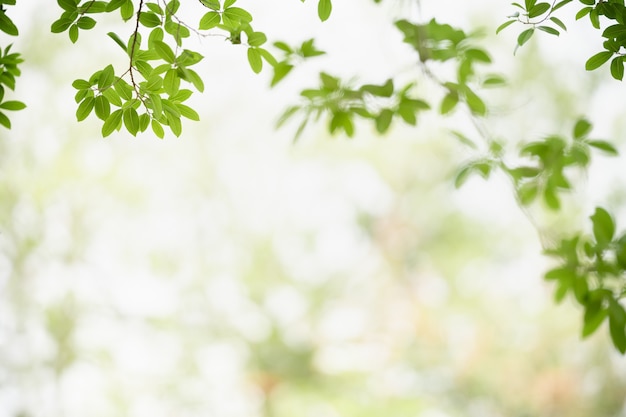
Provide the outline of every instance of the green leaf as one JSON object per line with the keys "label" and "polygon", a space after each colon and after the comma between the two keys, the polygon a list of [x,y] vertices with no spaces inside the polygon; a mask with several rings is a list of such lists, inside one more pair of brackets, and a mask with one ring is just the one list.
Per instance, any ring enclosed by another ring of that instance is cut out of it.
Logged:
{"label": "green leaf", "polygon": [[142,12],[139,18],[139,22],[144,26],[150,28],[156,27],[161,25],[161,20],[155,13],[149,12]]}
{"label": "green leaf", "polygon": [[534,28],[530,28],[520,33],[518,37],[517,42],[518,46],[522,46],[531,38],[534,33]]}
{"label": "green leaf", "polygon": [[76,114],[77,120],[80,121],[86,119],[93,109],[95,104],[95,99],[92,97],[87,97],[80,103],[77,109]]}
{"label": "green leaf", "polygon": [[552,16],[551,18],[550,16],[550,20],[566,32],[567,28],[565,24],[559,19],[556,17]]}
{"label": "green leaf", "polygon": [[485,63],[491,63],[491,60],[492,61],[490,57],[484,50],[475,48],[471,48],[465,51],[465,55],[469,58],[475,61],[477,61]]}
{"label": "green leaf", "polygon": [[218,0],[200,0],[201,3],[205,6],[213,10],[219,11],[221,8],[220,4]]}
{"label": "green leaf", "polygon": [[584,317],[584,324],[582,332],[582,337],[585,338],[594,333],[599,327],[603,322],[608,315],[608,311],[602,308],[602,305],[600,301],[599,303],[591,303],[586,306]]}
{"label": "green leaf", "polygon": [[481,98],[474,93],[471,89],[465,88],[463,91],[464,96],[468,106],[470,108],[471,112],[477,115],[484,116],[487,110],[485,105]]}
{"label": "green leaf", "polygon": [[611,62],[610,68],[611,74],[616,80],[622,80],[624,76],[624,57],[620,55],[620,56],[615,57]]}
{"label": "green leaf", "polygon": [[18,29],[12,21],[4,12],[5,11],[0,11],[0,30],[10,35],[14,36],[18,36],[19,32]]}
{"label": "green leaf", "polygon": [[77,2],[73,0],[57,0],[58,5],[64,10],[70,12],[76,11],[78,7]]}
{"label": "green leaf", "polygon": [[501,76],[497,75],[489,75],[483,80],[482,85],[484,87],[495,87],[502,86],[506,84],[506,80]]}
{"label": "green leaf", "polygon": [[100,95],[95,98],[95,103],[94,107],[96,116],[104,121],[109,116],[110,112],[110,102],[102,95]]}
{"label": "green leaf", "polygon": [[125,44],[119,37],[116,33],[112,32],[108,32],[107,35],[112,39],[126,52],[127,50],[127,48]]}
{"label": "green leaf", "polygon": [[91,85],[88,81],[81,79],[76,79],[72,84],[72,86],[76,89],[80,90],[84,89],[88,89],[92,86]]}
{"label": "green leaf", "polygon": [[103,125],[102,129],[102,133],[103,137],[109,136],[112,132],[120,127],[122,122],[123,113],[122,109],[118,109],[109,115]]}
{"label": "green leaf", "polygon": [[550,9],[551,5],[548,3],[543,2],[535,5],[528,10],[528,17],[531,18],[537,17],[542,15],[548,11]]}
{"label": "green leaf", "polygon": [[[590,13],[593,9],[593,7],[586,7],[578,11],[574,19],[578,20]],[[594,0],[594,4],[595,4],[595,0]]]}
{"label": "green leaf", "polygon": [[200,92],[204,92],[204,83],[202,79],[195,71],[188,69],[185,68],[183,72],[184,72],[185,80],[193,84],[196,89]]}
{"label": "green leaf", "polygon": [[166,73],[163,80],[163,86],[167,94],[171,96],[175,94],[179,90],[180,84],[180,79],[176,69],[169,69]]}
{"label": "green leaf", "polygon": [[559,2],[552,8],[552,12],[553,12],[567,4],[571,2],[573,0],[563,0]]}
{"label": "green leaf", "polygon": [[84,16],[80,18],[79,18],[77,22],[77,26],[81,29],[87,30],[91,29],[96,26],[96,22],[93,18],[85,16]]}
{"label": "green leaf", "polygon": [[153,131],[158,138],[163,139],[164,135],[164,130],[162,126],[158,121],[153,119],[151,123],[151,126]]}
{"label": "green leaf", "polygon": [[154,44],[154,48],[157,54],[164,60],[169,63],[174,63],[176,57],[170,46],[165,43],[161,41],[156,41],[155,39]]}
{"label": "green leaf", "polygon": [[180,118],[168,113],[167,115],[167,119],[170,129],[174,135],[178,137],[181,135],[182,131],[182,126]]}
{"label": "green leaf", "polygon": [[538,29],[549,34],[556,35],[554,36],[558,36],[560,35],[559,31],[551,27],[540,25],[542,26],[537,26],[537,30]]}
{"label": "green leaf", "polygon": [[[73,24],[74,20],[63,18],[61,18],[52,23],[50,30],[53,33],[61,33],[68,29],[72,24]],[[0,14],[0,29],[6,32],[5,27],[2,22],[2,14]]]}
{"label": "green leaf", "polygon": [[261,32],[252,32],[248,37],[248,43],[250,46],[257,47],[263,45],[267,40],[267,38],[265,34]]}
{"label": "green leaf", "polygon": [[274,74],[270,84],[272,87],[279,83],[293,68],[294,66],[285,61],[277,63],[274,67]]}
{"label": "green leaf", "polygon": [[187,118],[191,120],[197,121],[201,120],[198,114],[195,110],[190,107],[183,104],[177,103],[176,102],[176,106],[180,112],[181,116]]}
{"label": "green leaf", "polygon": [[23,109],[27,107],[26,106],[23,102],[17,101],[6,101],[2,103],[1,102],[0,107],[1,109],[13,111],[18,111]]}
{"label": "green leaf", "polygon": [[208,30],[213,28],[220,24],[221,20],[221,15],[217,12],[207,12],[201,19],[199,23],[199,30]]}
{"label": "green leaf", "polygon": [[587,119],[582,118],[577,121],[574,127],[573,132],[573,137],[576,139],[580,139],[584,137],[590,132],[592,127],[591,123],[586,120]]}
{"label": "green leaf", "polygon": [[590,218],[593,224],[593,232],[596,242],[600,245],[606,245],[611,242],[613,238],[615,230],[615,225],[613,220],[609,213],[604,209],[600,207],[597,207],[594,214]]}
{"label": "green leaf", "polygon": [[131,19],[134,13],[134,5],[132,0],[126,0],[122,5],[120,9],[120,14],[123,20],[127,21]]}
{"label": "green leaf", "polygon": [[382,97],[391,97],[394,91],[394,87],[393,80],[389,79],[382,85],[377,85],[367,84],[360,87],[360,91],[366,92],[372,95]]}
{"label": "green leaf", "polygon": [[10,120],[4,113],[0,112],[0,124],[8,129],[12,128],[11,127],[11,123]]}
{"label": "green leaf", "polygon": [[139,129],[140,125],[139,120],[139,116],[136,110],[132,107],[127,107],[123,112],[123,119],[124,125],[129,132],[135,137]]}
{"label": "green leaf", "polygon": [[102,70],[98,79],[98,88],[101,89],[108,87],[112,84],[115,79],[114,69],[112,65],[109,65]]}
{"label": "green leaf", "polygon": [[77,39],[78,41],[79,33],[78,25],[74,24],[70,26],[69,31],[69,37],[72,43],[76,43]]}
{"label": "green leaf", "polygon": [[588,71],[594,70],[598,68],[608,61],[613,56],[613,52],[608,51],[604,51],[594,55],[588,59],[585,65],[585,69]]}
{"label": "green leaf", "polygon": [[250,65],[250,66],[255,73],[260,73],[262,69],[263,63],[261,56],[261,53],[259,52],[257,48],[249,47],[247,53],[248,61]]}
{"label": "green leaf", "polygon": [[112,104],[118,107],[122,107],[122,102],[120,97],[116,90],[113,88],[108,88],[106,89],[105,89],[101,92],[104,97]]}
{"label": "green leaf", "polygon": [[517,21],[518,20],[510,20],[506,22],[505,22],[499,26],[496,30],[496,35],[500,33],[503,30]]}
{"label": "green leaf", "polygon": [[321,21],[325,21],[329,18],[332,11],[332,4],[331,0],[319,0],[318,5],[318,15]]}
{"label": "green leaf", "polygon": [[626,353],[626,313],[621,305],[616,301],[612,300],[609,306],[609,326],[611,338],[615,347],[623,354]]}
{"label": "green leaf", "polygon": [[392,110],[388,109],[383,109],[380,113],[375,120],[376,130],[381,134],[385,133],[389,128],[391,124],[394,114]]}
{"label": "green leaf", "polygon": [[455,91],[449,91],[444,97],[441,103],[440,108],[440,114],[444,115],[449,113],[455,108],[458,103],[459,99],[458,93]]}
{"label": "green leaf", "polygon": [[237,22],[250,23],[253,19],[252,15],[244,9],[236,7],[228,7],[223,12],[223,16],[227,18]]}
{"label": "green leaf", "polygon": [[596,148],[605,152],[611,155],[617,156],[619,153],[617,149],[611,144],[609,142],[598,140],[590,140],[586,142],[589,146]]}

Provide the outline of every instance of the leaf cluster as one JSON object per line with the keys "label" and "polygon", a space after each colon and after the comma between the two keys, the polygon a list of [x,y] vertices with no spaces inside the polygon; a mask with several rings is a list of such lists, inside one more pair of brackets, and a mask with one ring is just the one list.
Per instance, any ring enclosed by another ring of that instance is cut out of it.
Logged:
{"label": "leaf cluster", "polygon": [[626,293],[626,234],[617,235],[615,223],[612,216],[603,207],[597,207],[590,219],[592,223],[592,235],[578,234],[571,238],[561,240],[557,246],[546,251],[547,254],[560,260],[559,265],[546,273],[545,278],[556,283],[555,299],[560,302],[570,293],[584,309],[584,324],[581,336],[586,337],[592,334],[608,319],[610,336],[614,345],[622,354],[626,352],[626,312],[621,301]]}

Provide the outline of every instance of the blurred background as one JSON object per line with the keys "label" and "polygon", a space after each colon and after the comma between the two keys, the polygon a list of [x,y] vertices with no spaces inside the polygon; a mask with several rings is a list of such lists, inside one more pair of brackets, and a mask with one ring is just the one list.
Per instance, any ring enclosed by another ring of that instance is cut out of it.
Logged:
{"label": "blurred background", "polygon": [[[447,133],[451,127],[473,132],[463,113],[444,119],[425,113],[416,129],[397,126],[386,137],[377,137],[369,124],[358,125],[356,138],[328,137],[323,124],[311,127],[295,145],[292,140],[296,124],[275,130],[276,119],[288,105],[297,102],[299,89],[316,85],[319,70],[365,82],[382,82],[391,75],[417,81],[420,93],[436,102],[442,95],[416,69],[416,57],[391,24],[395,18],[448,21],[467,30],[484,29],[483,43],[495,59],[493,70],[509,77],[509,87],[485,94],[493,109],[487,125],[510,148],[550,133],[569,134],[575,118],[586,114],[596,126],[594,135],[623,144],[622,92],[606,71],[584,72],[584,60],[601,49],[599,34],[574,21],[575,7],[561,9],[571,32],[558,38],[542,33],[512,56],[519,27],[513,26],[495,38],[495,29],[513,10],[504,1],[372,2],[338,0],[328,23],[317,22],[315,2],[282,1],[269,5],[239,0],[255,17],[255,27],[274,39],[296,44],[315,36],[319,48],[329,53],[298,70],[276,89],[269,90],[270,72],[254,75],[247,65],[245,50],[215,37],[190,42],[205,58],[199,68],[208,88],[191,100],[203,120],[184,123],[182,137],[160,140],[146,133],[135,138],[120,132],[102,140],[98,119],[76,123],[72,83],[113,62],[119,74],[128,63],[105,33],[114,30],[125,39],[131,30],[109,15],[72,45],[65,34],[51,35],[48,28],[61,12],[54,2],[22,2],[10,10],[22,32],[19,39],[2,39],[3,45],[13,41],[26,60],[15,96],[29,106],[13,116],[13,129],[0,133],[0,417],[414,417],[626,416],[626,360],[614,352],[605,327],[588,340],[580,340],[582,312],[569,302],[554,305],[551,286],[541,280],[547,266],[535,228],[517,207],[504,179],[472,179],[459,191],[452,186],[456,168],[474,154]],[[580,229],[597,203],[619,211],[624,202],[619,161],[599,157],[558,219],[535,212],[542,232],[559,233]],[[193,25],[198,15],[193,6],[186,15]]]}

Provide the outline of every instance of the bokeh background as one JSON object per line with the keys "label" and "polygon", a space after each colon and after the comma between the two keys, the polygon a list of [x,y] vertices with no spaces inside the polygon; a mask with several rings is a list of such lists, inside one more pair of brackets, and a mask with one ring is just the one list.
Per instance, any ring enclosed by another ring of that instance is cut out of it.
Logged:
{"label": "bokeh background", "polygon": [[[447,133],[452,127],[473,133],[464,113],[445,119],[425,113],[416,129],[397,126],[386,137],[377,137],[369,124],[358,125],[355,139],[327,136],[324,124],[314,125],[294,144],[294,124],[277,131],[274,126],[281,111],[298,100],[298,90],[316,84],[319,70],[366,82],[382,82],[390,76],[417,81],[420,93],[436,102],[442,94],[420,74],[414,54],[391,24],[398,17],[424,21],[434,16],[470,31],[483,28],[482,42],[496,60],[492,70],[507,75],[509,87],[485,93],[492,107],[487,127],[510,148],[550,133],[568,134],[576,117],[586,115],[594,123],[596,136],[624,143],[623,86],[611,80],[608,71],[584,72],[584,61],[600,48],[599,35],[573,19],[576,7],[564,8],[561,17],[572,29],[560,37],[538,36],[513,56],[518,27],[512,26],[496,38],[495,29],[513,10],[505,1],[368,2],[352,0],[337,1],[330,21],[318,23],[314,1],[241,2],[270,39],[297,43],[314,36],[327,55],[305,64],[276,89],[269,90],[269,72],[254,75],[247,66],[245,50],[216,37],[190,41],[206,58],[200,65],[208,89],[191,101],[203,120],[184,124],[182,137],[160,140],[147,133],[134,138],[122,132],[102,140],[97,119],[77,124],[71,83],[113,62],[118,71],[128,64],[105,32],[113,30],[125,38],[131,29],[109,16],[72,46],[66,35],[51,35],[48,28],[61,12],[53,2],[22,2],[10,10],[23,33],[13,41],[26,59],[15,96],[29,105],[13,117],[13,130],[0,132],[0,417],[423,417],[626,416],[626,360],[613,351],[606,327],[586,341],[580,339],[582,312],[568,301],[555,306],[551,287],[540,278],[551,261],[541,256],[541,243],[531,219],[545,238],[585,227],[585,219],[598,203],[618,211],[624,206],[623,171],[618,160],[598,157],[558,217],[546,215],[540,206],[522,214],[503,178],[473,179],[459,191],[452,186],[455,171],[473,152]],[[185,17],[194,23],[199,11],[190,6]]]}

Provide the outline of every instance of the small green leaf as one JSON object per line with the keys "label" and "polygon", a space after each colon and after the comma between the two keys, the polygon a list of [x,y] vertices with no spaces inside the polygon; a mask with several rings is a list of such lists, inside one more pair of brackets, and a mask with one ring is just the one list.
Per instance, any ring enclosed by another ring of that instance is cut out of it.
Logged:
{"label": "small green leaf", "polygon": [[18,101],[6,101],[0,104],[0,108],[5,110],[16,111],[26,108],[26,104],[22,102]]}
{"label": "small green leaf", "polygon": [[598,140],[590,140],[585,142],[590,146],[603,151],[611,155],[615,156],[619,154],[618,150],[611,144],[609,142]]}
{"label": "small green leaf", "polygon": [[551,7],[549,3],[542,2],[544,3],[539,3],[535,5],[528,10],[528,17],[531,18],[537,17],[542,15],[547,12],[550,8]]}
{"label": "small green leaf", "polygon": [[294,66],[290,64],[286,61],[278,62],[274,67],[274,73],[273,77],[271,81],[271,85],[272,87],[279,83],[294,67]]}
{"label": "small green leaf", "polygon": [[98,88],[101,89],[108,87],[112,84],[115,78],[115,76],[114,69],[112,65],[109,65],[103,69],[98,79]]}
{"label": "small green leaf", "polygon": [[79,18],[77,22],[77,26],[81,29],[88,30],[88,29],[92,29],[96,25],[96,21],[92,18],[91,17],[84,16],[80,18]]}
{"label": "small green leaf", "polygon": [[549,34],[556,35],[554,36],[558,36],[560,35],[559,31],[551,27],[540,25],[542,26],[537,26],[537,30],[538,29]]}
{"label": "small green leaf", "polygon": [[615,230],[615,224],[612,218],[608,212],[604,209],[600,207],[597,207],[594,214],[590,218],[593,224],[593,233],[597,243],[600,245],[606,245],[611,242],[613,238]]}
{"label": "small green leaf", "polygon": [[118,109],[109,115],[103,125],[102,129],[102,133],[103,137],[109,136],[112,132],[120,127],[122,122],[123,113],[122,109]]}
{"label": "small green leaf", "polygon": [[325,21],[329,18],[332,11],[332,4],[331,0],[319,0],[318,5],[318,15],[321,21]]}
{"label": "small green leaf", "polygon": [[161,41],[156,41],[155,39],[154,43],[154,47],[157,54],[164,60],[169,63],[174,63],[176,57],[170,46],[165,43]]}
{"label": "small green leaf", "polygon": [[553,12],[567,4],[571,2],[573,0],[563,0],[559,2],[552,8],[552,12]]}
{"label": "small green leaf", "polygon": [[167,71],[164,77],[163,82],[163,86],[167,94],[171,96],[175,94],[179,90],[180,84],[180,79],[178,75],[177,70],[172,68]]}
{"label": "small green leaf", "polygon": [[120,14],[123,20],[127,21],[131,19],[134,13],[134,5],[132,0],[126,0],[122,5],[120,9]]}
{"label": "small green leaf", "polygon": [[520,33],[517,40],[518,46],[522,46],[531,38],[534,33],[534,28],[530,28]]}
{"label": "small green leaf", "polygon": [[208,30],[213,28],[220,24],[221,20],[221,15],[217,12],[207,12],[201,19],[199,23],[199,30]]}
{"label": "small green leaf", "polygon": [[382,134],[386,132],[389,128],[391,124],[393,117],[393,111],[389,109],[383,109],[380,113],[375,120],[376,130]]}
{"label": "small green leaf", "polygon": [[450,113],[456,106],[459,100],[458,93],[455,91],[449,91],[444,97],[441,103],[440,108],[440,114],[444,115]]}
{"label": "small green leaf", "polygon": [[95,99],[92,97],[87,97],[80,103],[77,109],[76,114],[77,120],[80,121],[86,119],[93,109],[95,104]]}
{"label": "small green leaf", "polygon": [[466,102],[472,113],[482,116],[486,114],[487,109],[482,99],[478,96],[469,88],[465,88],[463,92]]}
{"label": "small green leaf", "polygon": [[250,23],[253,19],[252,15],[244,9],[236,7],[228,7],[223,12],[223,16],[227,18],[237,22]]}
{"label": "small green leaf", "polygon": [[74,24],[70,26],[68,34],[69,34],[69,37],[72,43],[76,43],[77,39],[78,41],[79,33],[78,25]]}
{"label": "small green leaf", "polygon": [[[551,18],[550,16],[550,20],[558,26],[565,31],[567,31],[567,27],[566,26],[561,20],[556,17],[552,16]],[[572,0],[568,0],[570,1]]]}
{"label": "small green leaf", "polygon": [[139,116],[137,112],[133,107],[129,107],[124,110],[123,115],[123,119],[124,125],[129,132],[135,137],[140,128],[139,120]]}
{"label": "small green leaf", "polygon": [[259,52],[257,48],[249,47],[247,53],[248,61],[252,69],[255,73],[260,73],[262,69],[263,63],[260,52]]}
{"label": "small green leaf", "polygon": [[263,45],[267,40],[267,38],[265,34],[261,32],[252,32],[248,37],[248,43],[250,46],[257,47]]}
{"label": "small green leaf", "polygon": [[[3,10],[0,10],[0,30],[1,30],[9,35],[18,36],[19,32],[18,29],[9,17],[5,13]],[[74,21],[70,21],[69,25],[70,24]]]}
{"label": "small green leaf", "polygon": [[153,119],[151,123],[151,126],[153,131],[158,138],[163,139],[164,135],[164,130],[162,126],[158,121]]}
{"label": "small green leaf", "polygon": [[127,50],[127,48],[123,41],[122,41],[116,33],[112,32],[108,32],[107,35],[112,39],[126,52]]}
{"label": "small green leaf", "polygon": [[201,120],[198,114],[195,110],[190,107],[183,104],[177,103],[176,102],[176,106],[180,112],[181,116],[187,118],[191,120],[197,121]]}
{"label": "small green leaf", "polygon": [[576,139],[580,139],[584,137],[590,132],[592,127],[591,123],[586,120],[587,119],[582,118],[577,121],[574,127],[573,132],[573,137]]}
{"label": "small green leaf", "polygon": [[496,30],[496,34],[498,34],[503,30],[517,21],[518,20],[508,20],[510,21],[505,22],[499,26]]}
{"label": "small green leaf", "polygon": [[624,76],[624,57],[620,55],[620,56],[615,57],[611,62],[610,69],[612,77],[617,80],[622,80]]}
{"label": "small green leaf", "polygon": [[95,103],[94,107],[96,116],[104,121],[109,116],[110,112],[110,102],[102,95],[100,95],[95,98]]}
{"label": "small green leaf", "polygon": [[588,59],[585,65],[586,70],[589,71],[594,70],[598,68],[608,61],[613,56],[613,52],[608,51],[604,51],[594,55]]}

